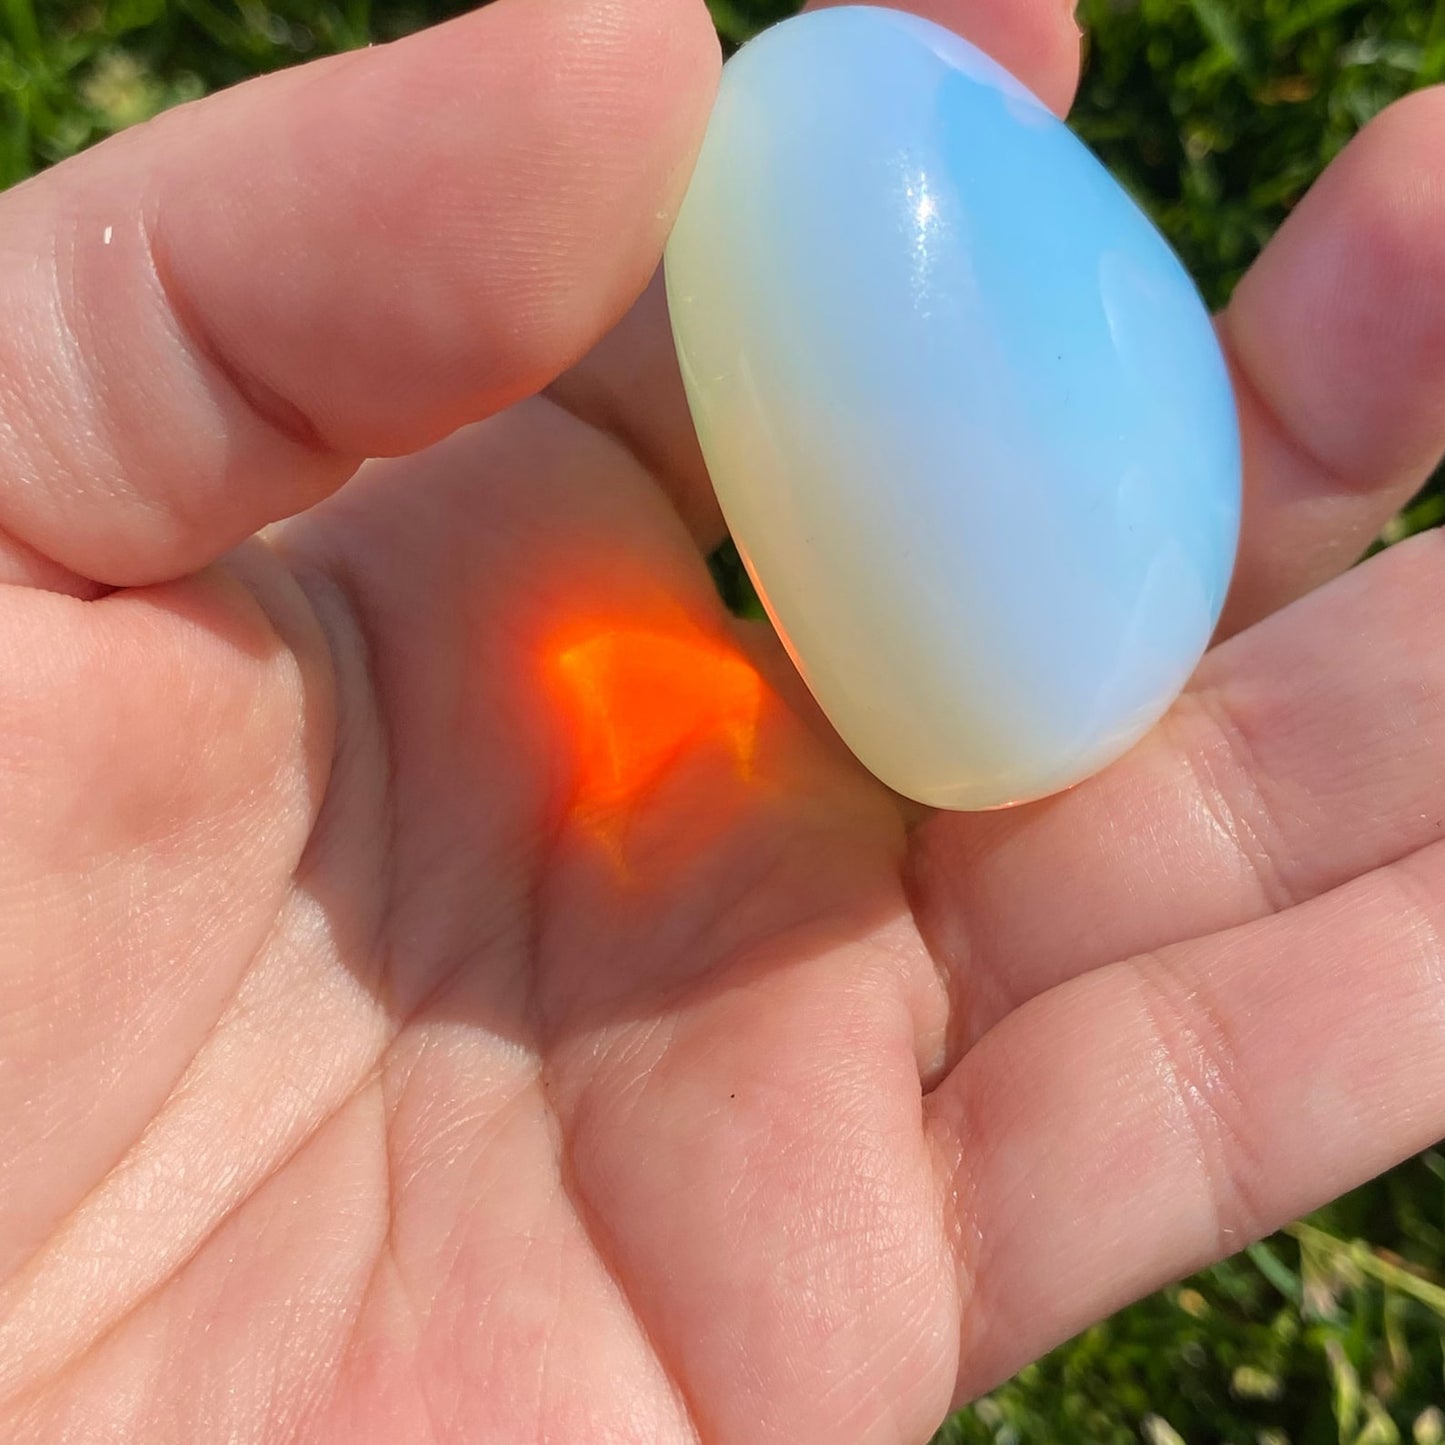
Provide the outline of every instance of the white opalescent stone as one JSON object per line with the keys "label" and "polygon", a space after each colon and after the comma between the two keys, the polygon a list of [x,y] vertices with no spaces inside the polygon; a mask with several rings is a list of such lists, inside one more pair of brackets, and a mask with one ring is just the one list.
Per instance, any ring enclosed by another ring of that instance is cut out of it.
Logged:
{"label": "white opalescent stone", "polygon": [[725,517],[773,621],[824,712],[864,764],[895,790],[928,804],[970,810],[1040,797],[1071,785],[1117,758],[1157,721],[1185,684],[1216,626],[1234,561],[1240,505],[1240,443],[1230,380],[1206,309],[1179,261],[1147,218],[1072,133],[1011,76],[963,39],[916,17],[861,6],[808,13],[765,32],[728,62],[710,128],[665,259],[672,322],[695,423]]}

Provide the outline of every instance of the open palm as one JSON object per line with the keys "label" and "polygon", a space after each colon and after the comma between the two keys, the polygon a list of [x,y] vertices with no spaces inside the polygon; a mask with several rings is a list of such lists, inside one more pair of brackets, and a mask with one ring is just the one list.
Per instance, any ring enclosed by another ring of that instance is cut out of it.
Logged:
{"label": "open palm", "polygon": [[[923,1441],[944,1411],[1107,1310],[1238,1245],[1426,1143],[1445,1128],[1445,654],[1424,649],[1445,569],[1438,542],[1412,543],[1285,609],[1348,562],[1445,443],[1445,96],[1419,96],[1366,131],[1261,261],[1222,323],[1238,375],[1248,451],[1247,534],[1225,642],[1157,733],[1109,773],[1057,800],[1000,815],[909,817],[828,735],[765,630],[726,618],[701,558],[719,531],[667,348],[654,267],[707,113],[717,58],[705,12],[687,0],[509,0],[411,41],[272,78],[167,117],[9,194],[0,212],[0,1264],[0,1435],[16,1441]],[[1062,106],[1073,86],[1077,36],[1052,5],[979,0],[946,16]]]}

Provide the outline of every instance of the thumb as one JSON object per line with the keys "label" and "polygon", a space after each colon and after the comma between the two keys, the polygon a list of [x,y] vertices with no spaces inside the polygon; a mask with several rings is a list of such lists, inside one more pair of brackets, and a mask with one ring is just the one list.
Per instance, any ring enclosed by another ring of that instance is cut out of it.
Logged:
{"label": "thumb", "polygon": [[47,563],[105,584],[136,585],[192,571],[270,521],[298,512],[341,484],[364,456],[410,452],[545,385],[620,317],[653,271],[707,119],[719,58],[702,0],[501,0],[479,12],[389,46],[354,53],[260,80],[164,116],[0,197],[0,581],[45,576]]}

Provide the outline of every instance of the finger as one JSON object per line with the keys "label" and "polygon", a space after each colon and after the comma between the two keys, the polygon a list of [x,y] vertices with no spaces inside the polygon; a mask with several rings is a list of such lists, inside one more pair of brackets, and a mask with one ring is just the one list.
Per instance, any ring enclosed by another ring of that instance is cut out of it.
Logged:
{"label": "finger", "polygon": [[79,577],[59,563],[47,558],[14,538],[0,535],[0,587],[21,587],[71,595],[91,601],[106,591],[104,587]]}
{"label": "finger", "polygon": [[1419,646],[1434,625],[1445,568],[1445,539],[1432,533],[1396,548],[1214,651],[1168,720],[1119,764],[1071,792],[1030,808],[985,815],[936,814],[915,835],[913,886],[917,915],[955,994],[948,1062],[1010,1010],[1069,978],[1117,959],[1264,917],[1404,856],[1445,835],[1445,819],[1436,800],[1445,794],[1445,650]]}
{"label": "finger", "polygon": [[620,441],[662,486],[702,551],[712,551],[727,533],[693,426],[671,332],[661,267],[635,305],[602,341],[549,388],[548,396],[580,420]]}
{"label": "finger", "polygon": [[1431,472],[1445,447],[1445,88],[1439,87],[1400,101],[1361,133],[1295,211],[1241,285],[1220,322],[1238,384],[1246,457],[1245,513],[1239,562],[1222,630],[1233,633],[1346,568]]}
{"label": "finger", "polygon": [[960,1391],[974,1394],[1129,1299],[1233,1251],[1427,1145],[1445,1129],[1445,846],[1436,846],[1283,915],[1089,974],[1045,995],[1007,1019],[972,1051],[926,1104],[951,1195],[958,1200],[962,1268],[971,1291]]}
{"label": "finger", "polygon": [[[703,549],[710,550],[724,538],[725,529],[694,432],[673,348],[660,273],[634,310],[592,353],[555,383],[551,395],[583,419],[619,437],[660,479]],[[950,27],[998,59],[1060,114],[1068,110],[1079,78],[1080,33],[1066,0],[917,0],[898,6]]]}
{"label": "finger", "polygon": [[75,573],[107,583],[133,584],[180,574],[339,485],[363,455],[404,453],[544,385],[620,316],[652,272],[710,106],[717,42],[697,0],[503,0],[450,25],[400,42],[265,79],[168,116],[41,177],[0,201],[0,311],[0,532]]}

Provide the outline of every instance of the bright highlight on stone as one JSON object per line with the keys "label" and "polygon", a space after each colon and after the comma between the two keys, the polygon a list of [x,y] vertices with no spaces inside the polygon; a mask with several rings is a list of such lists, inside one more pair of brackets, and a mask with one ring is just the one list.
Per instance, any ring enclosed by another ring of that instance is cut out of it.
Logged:
{"label": "bright highlight on stone", "polygon": [[970,44],[931,23],[880,8],[838,8],[805,15],[772,28],[732,58],[665,264],[673,326],[694,419],[724,514],[773,621],[825,713],[865,765],[897,791],[931,805],[974,810],[1040,797],[1074,784],[1124,753],[1169,707],[1198,661],[1219,617],[1235,554],[1240,500],[1239,438],[1230,380],[1203,302],[1168,244],[1083,145],[1018,82]]}

